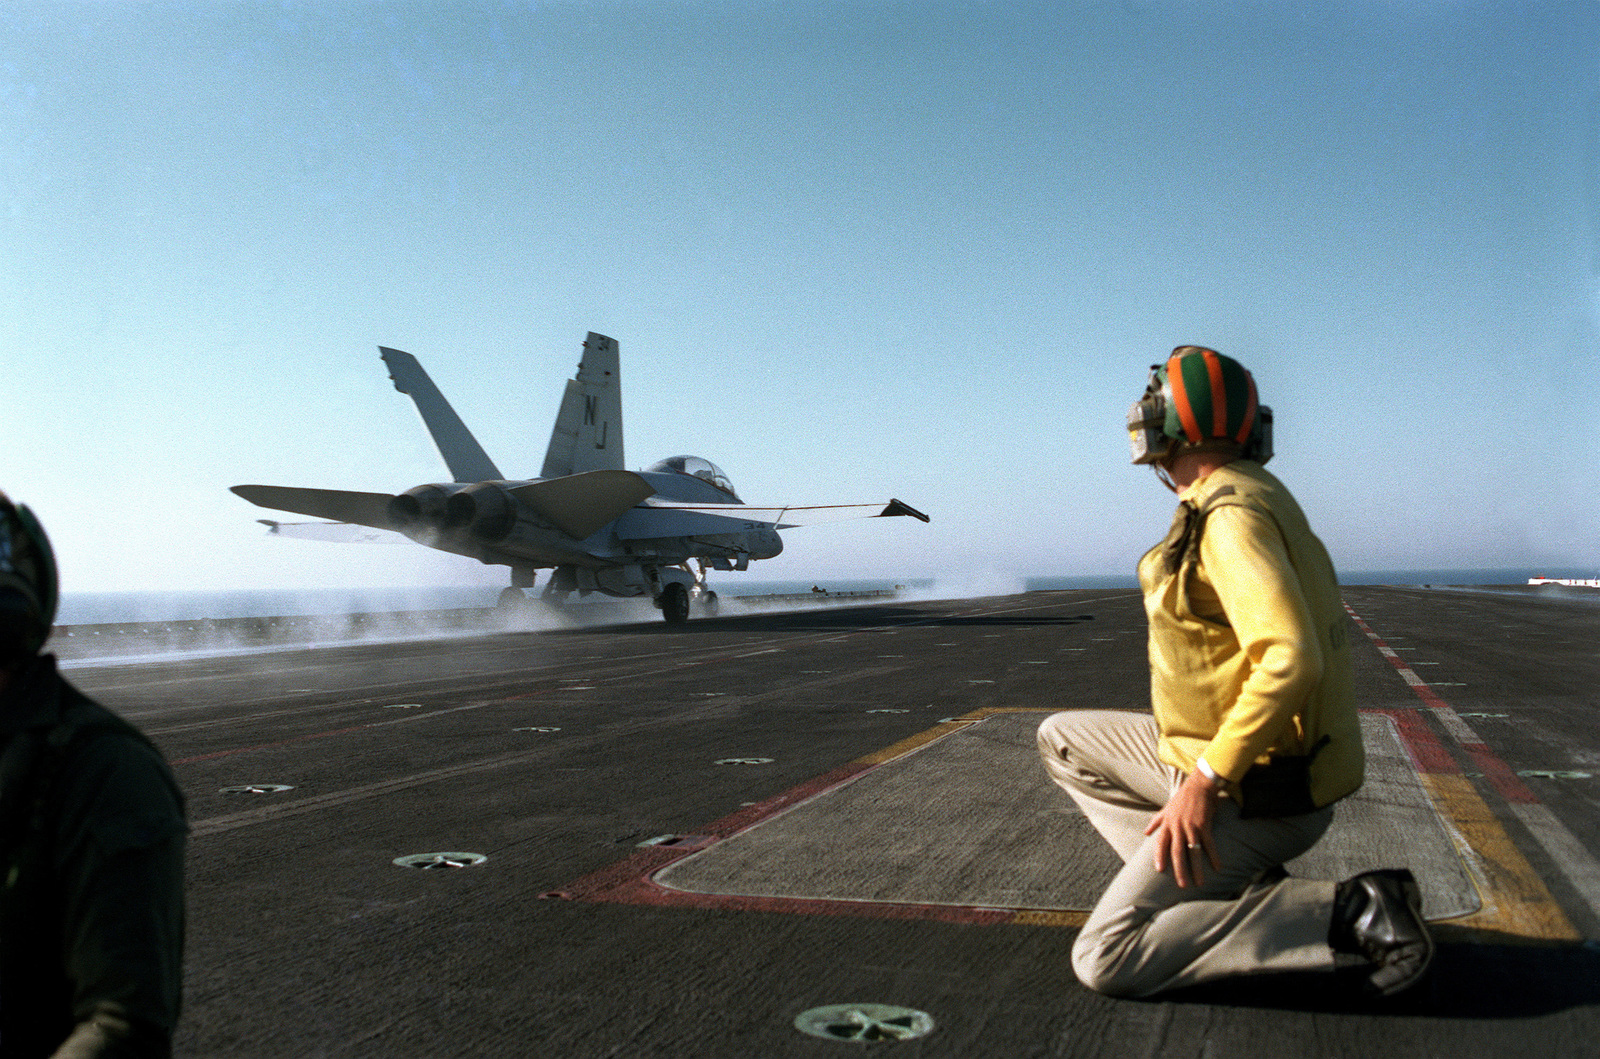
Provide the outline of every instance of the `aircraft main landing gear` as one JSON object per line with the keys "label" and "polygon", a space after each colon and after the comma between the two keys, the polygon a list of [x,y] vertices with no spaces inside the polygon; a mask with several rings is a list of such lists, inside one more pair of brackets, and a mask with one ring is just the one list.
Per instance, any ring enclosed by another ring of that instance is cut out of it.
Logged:
{"label": "aircraft main landing gear", "polygon": [[685,585],[679,582],[668,582],[663,588],[658,601],[665,621],[671,625],[688,621],[690,606],[689,591]]}
{"label": "aircraft main landing gear", "polygon": [[502,622],[518,625],[525,619],[534,614],[536,607],[535,601],[529,598],[521,587],[512,586],[502,589],[497,599],[496,610]]}

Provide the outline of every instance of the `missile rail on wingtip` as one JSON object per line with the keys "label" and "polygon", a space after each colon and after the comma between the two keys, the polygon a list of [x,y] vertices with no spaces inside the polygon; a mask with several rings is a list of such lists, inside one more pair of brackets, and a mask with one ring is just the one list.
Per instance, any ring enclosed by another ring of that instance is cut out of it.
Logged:
{"label": "missile rail on wingtip", "polygon": [[510,568],[510,586],[501,592],[501,607],[522,605],[540,570],[551,570],[541,597],[554,603],[595,592],[622,597],[649,596],[669,623],[686,621],[694,604],[704,613],[715,613],[717,598],[705,579],[708,570],[739,571],[782,552],[781,529],[849,518],[907,516],[927,522],[929,517],[898,500],[871,504],[759,507],[744,504],[725,474],[708,460],[675,455],[639,472],[624,470],[618,343],[591,331],[575,378],[568,380],[539,478],[511,481],[500,472],[412,354],[381,346],[379,352],[398,391],[411,397],[454,480],[421,485],[398,494],[259,485],[235,485],[231,491],[258,506],[328,520],[306,524],[262,520],[272,534],[322,540],[360,541],[380,537],[373,530],[396,532],[427,546]]}

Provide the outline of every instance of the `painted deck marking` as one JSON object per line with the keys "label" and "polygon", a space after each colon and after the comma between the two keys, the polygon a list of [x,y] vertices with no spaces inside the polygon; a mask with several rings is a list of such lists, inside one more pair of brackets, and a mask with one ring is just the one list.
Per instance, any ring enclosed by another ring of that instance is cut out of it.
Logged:
{"label": "painted deck marking", "polygon": [[1469,927],[1494,930],[1533,939],[1566,941],[1582,939],[1540,876],[1515,845],[1451,754],[1423,720],[1424,712],[1435,719],[1547,853],[1591,911],[1600,918],[1600,864],[1522,780],[1439,694],[1404,662],[1350,606],[1345,607],[1351,618],[1424,704],[1425,710],[1388,710],[1422,778],[1443,814],[1458,827],[1464,861],[1478,869],[1480,885],[1484,886],[1484,911],[1456,922]]}
{"label": "painted deck marking", "polygon": [[[1400,746],[1416,772],[1421,793],[1433,803],[1449,842],[1480,895],[1478,912],[1451,918],[1446,922],[1544,940],[1577,940],[1577,935],[1493,815],[1460,773],[1459,765],[1417,710],[1377,711],[1393,721]],[[1080,910],[1000,907],[697,892],[656,883],[655,878],[687,855],[663,849],[631,857],[560,889],[560,895],[574,900],[692,908],[725,908],[782,912],[1067,927],[1080,927],[1089,913]],[[853,783],[875,769],[995,714],[1051,712],[1041,707],[998,707],[971,711],[855,761],[849,765],[701,829],[719,843]]]}

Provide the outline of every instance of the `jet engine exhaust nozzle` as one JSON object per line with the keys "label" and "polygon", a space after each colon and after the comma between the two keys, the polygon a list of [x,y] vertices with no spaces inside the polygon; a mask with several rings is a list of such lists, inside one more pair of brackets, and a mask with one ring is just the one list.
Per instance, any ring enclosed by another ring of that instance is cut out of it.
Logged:
{"label": "jet engine exhaust nozzle", "polygon": [[517,523],[517,503],[501,486],[484,483],[478,483],[450,496],[444,506],[443,526],[452,531],[465,527],[474,538],[491,543],[500,542],[510,535]]}
{"label": "jet engine exhaust nozzle", "polygon": [[448,499],[463,487],[457,485],[448,485],[429,484],[416,487],[394,497],[388,504],[387,513],[391,523],[402,529],[416,526],[424,523],[437,524],[444,521]]}
{"label": "jet engine exhaust nozzle", "polygon": [[402,494],[393,498],[388,505],[387,511],[390,521],[399,526],[409,526],[422,521],[422,508],[417,498],[409,494]]}

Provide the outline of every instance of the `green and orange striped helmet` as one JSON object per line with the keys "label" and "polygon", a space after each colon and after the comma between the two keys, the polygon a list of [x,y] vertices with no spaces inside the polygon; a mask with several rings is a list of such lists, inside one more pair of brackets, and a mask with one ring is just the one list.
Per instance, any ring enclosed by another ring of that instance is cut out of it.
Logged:
{"label": "green and orange striped helmet", "polygon": [[1271,456],[1271,410],[1260,404],[1252,375],[1240,363],[1207,347],[1188,345],[1177,347],[1163,365],[1153,365],[1145,396],[1130,409],[1128,424],[1134,464],[1156,463],[1170,455],[1178,445],[1189,447],[1218,443],[1239,445],[1243,455],[1264,464]]}

